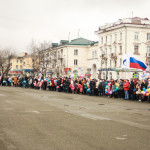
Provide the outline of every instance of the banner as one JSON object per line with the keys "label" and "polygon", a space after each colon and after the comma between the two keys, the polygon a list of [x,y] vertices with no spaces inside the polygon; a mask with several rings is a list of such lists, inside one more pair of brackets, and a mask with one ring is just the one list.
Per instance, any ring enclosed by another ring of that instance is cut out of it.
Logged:
{"label": "banner", "polygon": [[125,54],[123,57],[122,62],[122,68],[129,69],[130,67],[129,68],[130,60],[129,62],[130,57],[129,54]]}
{"label": "banner", "polygon": [[71,68],[64,68],[65,74],[67,74],[65,75],[70,74],[71,70]]}

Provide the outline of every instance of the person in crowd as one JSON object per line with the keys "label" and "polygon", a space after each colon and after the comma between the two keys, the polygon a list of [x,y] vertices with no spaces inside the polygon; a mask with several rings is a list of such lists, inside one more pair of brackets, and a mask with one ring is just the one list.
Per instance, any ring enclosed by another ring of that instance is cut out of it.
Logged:
{"label": "person in crowd", "polygon": [[46,78],[45,78],[42,84],[43,90],[46,90],[47,86],[47,82]]}
{"label": "person in crowd", "polygon": [[119,97],[120,99],[124,99],[124,82],[121,78],[119,84]]}
{"label": "person in crowd", "polygon": [[133,100],[134,96],[134,93],[133,95],[135,87],[136,82],[135,85],[132,78],[131,77],[129,84],[129,99]]}
{"label": "person in crowd", "polygon": [[103,80],[101,79],[97,80],[93,78],[82,78],[74,77],[76,78],[70,77],[71,78],[65,77],[57,77],[53,78],[47,77],[42,76],[42,77],[38,76],[34,77],[35,76],[28,76],[18,75],[18,78],[16,75],[15,77],[3,76],[0,77],[0,85],[3,86],[9,86],[13,83],[15,87],[18,86],[24,88],[32,88],[36,89],[45,90],[49,89],[51,91],[56,91],[61,92],[77,94],[81,94],[93,96],[106,96],[110,98],[118,98],[127,100],[132,99],[130,100],[135,100],[143,102],[144,101],[150,101],[150,77],[145,78],[141,80],[131,78],[130,81],[126,79],[114,80],[115,79],[107,80]]}
{"label": "person in crowd", "polygon": [[141,81],[137,82],[136,87],[136,100],[141,101],[141,86],[140,82]]}
{"label": "person in crowd", "polygon": [[124,87],[125,99],[126,100],[130,99],[129,98],[129,80],[125,80]]}
{"label": "person in crowd", "polygon": [[103,94],[103,84],[101,79],[99,82],[98,88],[98,92],[99,94],[97,95],[102,96]]}
{"label": "person in crowd", "polygon": [[57,81],[57,86],[58,92],[61,92],[61,79],[59,77]]}
{"label": "person in crowd", "polygon": [[14,78],[14,86],[17,87],[18,80],[16,76]]}

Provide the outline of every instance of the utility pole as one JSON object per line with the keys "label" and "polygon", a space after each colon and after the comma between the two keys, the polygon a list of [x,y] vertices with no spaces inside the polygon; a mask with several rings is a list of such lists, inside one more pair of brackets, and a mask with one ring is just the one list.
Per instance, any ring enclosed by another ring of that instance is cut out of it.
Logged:
{"label": "utility pole", "polygon": [[132,12],[132,19],[133,17],[133,10]]}

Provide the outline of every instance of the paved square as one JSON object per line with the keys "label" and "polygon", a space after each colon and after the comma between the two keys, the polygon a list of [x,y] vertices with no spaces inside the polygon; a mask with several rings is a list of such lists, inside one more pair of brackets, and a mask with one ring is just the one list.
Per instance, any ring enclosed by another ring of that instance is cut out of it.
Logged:
{"label": "paved square", "polygon": [[46,91],[42,91],[30,89],[7,87],[0,87],[0,150],[128,150],[150,150],[150,103],[145,103],[116,99],[112,99],[101,97],[78,95]]}

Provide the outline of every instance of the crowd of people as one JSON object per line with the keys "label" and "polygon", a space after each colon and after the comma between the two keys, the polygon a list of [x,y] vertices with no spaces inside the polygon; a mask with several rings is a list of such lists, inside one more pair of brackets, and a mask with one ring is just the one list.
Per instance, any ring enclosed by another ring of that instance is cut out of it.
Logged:
{"label": "crowd of people", "polygon": [[149,78],[145,78],[141,80],[136,79],[124,80],[123,79],[117,80],[107,80],[107,81],[102,79],[98,80],[89,78],[78,78],[58,77],[52,78],[48,77],[46,78],[38,76],[36,77],[18,76],[12,77],[14,78],[7,76],[9,77],[0,77],[0,86],[10,86],[26,88],[31,88],[39,90],[45,90],[63,92],[75,94],[83,94],[91,96],[106,96],[110,98],[118,98],[127,100],[144,101],[150,101],[150,80]]}

